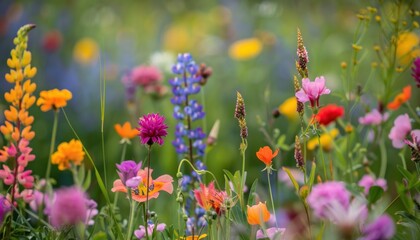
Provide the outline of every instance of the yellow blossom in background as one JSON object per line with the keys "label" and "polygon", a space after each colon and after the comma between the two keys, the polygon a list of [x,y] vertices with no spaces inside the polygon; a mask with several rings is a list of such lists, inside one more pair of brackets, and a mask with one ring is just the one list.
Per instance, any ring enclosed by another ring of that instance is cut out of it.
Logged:
{"label": "yellow blossom in background", "polygon": [[120,137],[122,138],[121,143],[128,142],[129,142],[129,139],[131,139],[138,135],[139,133],[139,132],[136,128],[132,128],[130,123],[128,121],[123,124],[124,125],[116,124],[114,126],[115,130]]}
{"label": "yellow blossom in background", "polygon": [[239,40],[235,42],[230,46],[229,51],[229,55],[232,59],[237,60],[247,60],[255,57],[259,55],[262,50],[262,44],[260,40],[256,38],[248,38],[250,39],[245,39]]}
{"label": "yellow blossom in background", "polygon": [[45,112],[50,110],[52,109],[56,110],[63,107],[67,106],[67,101],[71,99],[72,99],[72,94],[69,90],[65,89],[61,90],[55,89],[47,91],[42,91],[40,92],[40,96],[37,102],[37,105],[40,106],[41,110]]}
{"label": "yellow blossom in background", "polygon": [[[332,141],[338,136],[339,132],[339,130],[335,128],[333,129],[327,133],[325,133],[321,134],[320,138],[320,142],[323,150],[325,151],[329,151],[331,150],[333,146]],[[310,150],[314,150],[318,145],[318,137],[315,137],[308,141],[307,146],[308,149]]]}
{"label": "yellow blossom in background", "polygon": [[179,240],[200,240],[205,238],[206,236],[207,238],[207,234],[202,234],[199,236],[197,235],[184,237],[180,237]]}
{"label": "yellow blossom in background", "polygon": [[90,38],[81,38],[75,45],[73,50],[73,54],[74,58],[78,63],[83,64],[90,64],[92,63],[98,58],[99,54],[99,48],[97,42]]}
{"label": "yellow blossom in background", "polygon": [[187,30],[188,29],[183,26],[172,26],[165,32],[164,37],[164,46],[165,50],[169,51],[178,52],[184,52],[190,49],[192,44],[192,40]]}
{"label": "yellow blossom in background", "polygon": [[52,164],[58,164],[58,169],[62,171],[70,168],[71,166],[70,162],[71,163],[75,165],[79,165],[82,163],[85,154],[83,150],[83,146],[81,142],[78,140],[73,139],[69,142],[64,142],[59,145],[57,151],[51,156],[51,160]]}
{"label": "yellow blossom in background", "polygon": [[396,55],[399,61],[402,65],[405,65],[410,64],[411,60],[417,57],[420,57],[420,50],[419,46],[420,40],[419,36],[415,33],[411,32],[406,32],[399,35],[397,43]]}
{"label": "yellow blossom in background", "polygon": [[278,107],[278,111],[283,115],[287,117],[288,120],[293,121],[297,120],[299,116],[299,115],[297,111],[297,101],[295,96],[294,96],[287,99]]}

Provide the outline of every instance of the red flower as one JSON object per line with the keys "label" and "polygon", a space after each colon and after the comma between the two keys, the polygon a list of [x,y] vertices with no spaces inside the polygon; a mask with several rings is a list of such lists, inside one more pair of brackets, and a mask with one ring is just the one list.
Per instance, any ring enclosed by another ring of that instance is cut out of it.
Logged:
{"label": "red flower", "polygon": [[340,117],[342,117],[344,114],[344,107],[335,105],[336,104],[330,104],[326,106],[321,108],[320,109],[318,113],[315,117],[315,120],[321,125],[327,125],[334,121]]}
{"label": "red flower", "polygon": [[204,209],[207,211],[213,208],[218,215],[222,214],[224,212],[223,205],[224,202],[227,197],[227,196],[226,192],[216,190],[214,186],[214,182],[210,182],[207,188],[202,182],[199,189],[195,190],[194,191],[194,195],[196,199],[198,204]]}

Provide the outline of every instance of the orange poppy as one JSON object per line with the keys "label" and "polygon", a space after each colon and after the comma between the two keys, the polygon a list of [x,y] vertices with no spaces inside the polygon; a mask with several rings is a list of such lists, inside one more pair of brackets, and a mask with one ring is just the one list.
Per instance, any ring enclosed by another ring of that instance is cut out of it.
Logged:
{"label": "orange poppy", "polygon": [[392,102],[388,103],[387,108],[391,110],[396,110],[404,103],[408,101],[411,97],[411,86],[409,85],[405,87],[404,86],[402,93],[400,93],[396,96]]}
{"label": "orange poppy", "polygon": [[128,121],[123,124],[124,125],[116,124],[114,126],[115,130],[119,136],[123,139],[127,139],[125,140],[131,139],[138,135],[139,133],[139,132],[136,128],[132,128],[130,123]]}
{"label": "orange poppy", "polygon": [[257,158],[266,164],[266,166],[271,166],[272,162],[272,159],[277,155],[279,151],[277,148],[273,154],[273,151],[269,148],[271,147],[266,146],[264,147],[259,149],[259,150],[256,154]]}
{"label": "orange poppy", "polygon": [[267,222],[270,218],[270,213],[267,208],[265,203],[259,202],[259,203],[250,207],[251,206],[247,206],[247,220],[249,224],[254,225],[261,225],[263,220],[263,222]]}

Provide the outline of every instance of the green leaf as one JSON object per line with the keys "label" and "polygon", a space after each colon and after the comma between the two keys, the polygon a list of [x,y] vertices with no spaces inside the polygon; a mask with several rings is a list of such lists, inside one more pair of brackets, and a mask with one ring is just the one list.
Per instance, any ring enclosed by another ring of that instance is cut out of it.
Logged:
{"label": "green leaf", "polygon": [[106,240],[107,238],[107,236],[105,232],[101,231],[96,233],[95,233],[92,238],[94,240]]}
{"label": "green leaf", "polygon": [[294,186],[297,193],[299,192],[299,186],[293,175],[291,173],[289,169],[285,167],[282,167],[283,171],[285,171],[288,175],[293,185]]}
{"label": "green leaf", "polygon": [[78,175],[77,178],[79,183],[82,184],[84,180],[85,176],[85,168],[84,164],[80,164],[82,165],[79,167],[77,175]]}
{"label": "green leaf", "polygon": [[396,183],[397,187],[397,191],[401,200],[406,208],[407,211],[412,212],[414,209],[414,204],[410,197],[406,195],[407,191],[404,185],[400,183]]}
{"label": "green leaf", "polygon": [[403,176],[407,179],[411,179],[412,177],[412,175],[409,171],[398,165],[397,168]]}
{"label": "green leaf", "polygon": [[312,166],[309,178],[309,187],[311,190],[315,177],[316,169],[316,165],[315,162],[312,162]]}
{"label": "green leaf", "polygon": [[381,187],[377,186],[372,186],[369,190],[368,198],[368,202],[369,204],[373,204],[381,198],[384,192],[384,191]]}
{"label": "green leaf", "polygon": [[251,186],[249,193],[248,201],[248,205],[253,205],[255,198],[255,194],[253,193],[255,193],[258,181],[258,179],[255,179],[255,180]]}

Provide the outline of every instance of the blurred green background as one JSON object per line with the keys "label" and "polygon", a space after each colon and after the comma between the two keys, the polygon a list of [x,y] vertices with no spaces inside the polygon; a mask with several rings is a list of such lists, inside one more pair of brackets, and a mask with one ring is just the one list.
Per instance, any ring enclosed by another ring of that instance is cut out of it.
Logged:
{"label": "blurred green background", "polygon": [[[3,75],[8,72],[6,61],[13,46],[12,40],[20,26],[34,22],[37,26],[29,35],[29,49],[33,55],[32,65],[39,69],[34,81],[38,84],[37,92],[54,88],[67,88],[74,94],[66,110],[72,123],[100,170],[104,169],[101,150],[100,91],[100,79],[104,78],[106,82],[105,139],[108,186],[117,178],[115,164],[120,161],[121,148],[119,136],[114,132],[114,124],[130,120],[121,78],[128,70],[141,64],[150,65],[151,56],[157,52],[169,52],[175,55],[181,52],[190,52],[198,64],[204,62],[213,69],[213,74],[204,88],[207,132],[218,118],[221,122],[218,144],[208,153],[206,165],[223,182],[223,168],[233,171],[241,167],[239,126],[233,116],[236,100],[236,91],[240,91],[245,100],[249,133],[247,156],[248,185],[261,175],[262,165],[255,156],[255,152],[267,143],[258,126],[257,115],[267,124],[270,131],[277,127],[283,133],[287,133],[286,144],[293,144],[295,135],[299,130],[298,125],[282,117],[273,120],[270,113],[281,103],[294,94],[292,79],[297,73],[295,69],[296,51],[296,32],[299,27],[310,57],[309,68],[311,78],[322,75],[326,77],[328,86],[333,92],[340,89],[341,61],[349,61],[352,51],[351,43],[359,20],[355,16],[366,1],[265,1],[215,0],[199,1],[176,0],[136,1],[132,0],[118,1],[103,0],[77,1],[20,1],[2,0],[0,6],[0,70]],[[169,95],[157,101],[145,96],[138,96],[141,113],[158,112],[166,116],[169,127],[169,134],[162,147],[153,147],[152,166],[155,170],[155,176],[166,173],[175,176],[178,158],[171,144],[175,122],[172,118],[172,107]],[[52,112],[43,113],[36,106],[31,109],[36,119],[33,128],[36,132],[36,137],[31,143],[37,158],[29,166],[36,175],[43,176],[47,162],[53,116]],[[238,40],[256,37],[263,45],[261,53],[249,60],[238,60],[228,56],[229,47]],[[368,54],[357,77],[362,83],[368,76],[371,60],[375,58],[371,45],[377,41],[378,29],[366,33],[366,50]],[[126,159],[143,160],[146,155],[146,148],[135,139],[128,149]],[[60,113],[57,144],[75,137]],[[59,172],[54,165],[52,175],[58,182],[58,186],[72,184],[70,172]],[[292,152],[281,151],[275,167],[295,165]],[[92,45],[82,46],[82,54],[76,50],[77,43],[86,38],[93,40]],[[402,75],[399,87],[412,83],[409,70]],[[397,152],[391,150],[388,176],[396,164]],[[322,103],[340,103],[340,98],[332,94],[322,99]],[[89,194],[98,200],[100,194],[94,180]],[[9,90],[11,85],[1,80],[1,94]],[[363,112],[358,108],[352,117],[354,125]],[[170,199],[163,193],[156,206]],[[163,70],[166,85],[171,73]],[[413,104],[420,97],[413,92]],[[5,109],[5,100],[1,99],[1,109]],[[196,95],[195,99],[202,102],[202,95]],[[375,107],[375,94],[370,103]]]}

